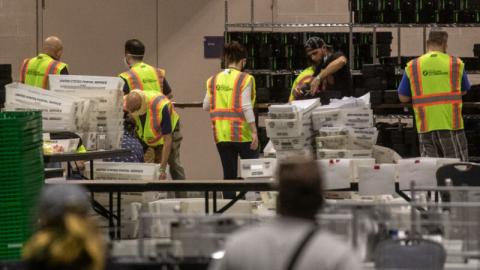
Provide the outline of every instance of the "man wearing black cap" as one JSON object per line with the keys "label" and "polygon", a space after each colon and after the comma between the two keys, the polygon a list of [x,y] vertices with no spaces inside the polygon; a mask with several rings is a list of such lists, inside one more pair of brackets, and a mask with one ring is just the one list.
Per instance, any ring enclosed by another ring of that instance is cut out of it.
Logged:
{"label": "man wearing black cap", "polygon": [[309,38],[305,44],[306,53],[313,66],[304,70],[296,79],[292,87],[292,93],[289,100],[293,100],[320,97],[322,104],[329,104],[329,95],[327,91],[340,91],[342,96],[351,96],[352,80],[349,67],[347,66],[348,61],[342,52],[333,52],[327,48],[327,44],[319,37],[314,36]]}

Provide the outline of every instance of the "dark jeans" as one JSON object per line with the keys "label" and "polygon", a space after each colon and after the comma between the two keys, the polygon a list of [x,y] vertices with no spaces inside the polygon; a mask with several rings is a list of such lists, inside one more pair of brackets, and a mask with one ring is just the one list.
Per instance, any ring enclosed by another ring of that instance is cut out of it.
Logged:
{"label": "dark jeans", "polygon": [[[224,177],[225,180],[232,179],[238,179],[237,175],[238,161],[238,155],[242,159],[255,159],[259,157],[258,150],[251,150],[250,147],[251,142],[221,142],[216,144],[221,159]],[[231,191],[226,191],[228,192],[223,192],[223,197],[227,199],[231,199],[235,197],[235,192]]]}

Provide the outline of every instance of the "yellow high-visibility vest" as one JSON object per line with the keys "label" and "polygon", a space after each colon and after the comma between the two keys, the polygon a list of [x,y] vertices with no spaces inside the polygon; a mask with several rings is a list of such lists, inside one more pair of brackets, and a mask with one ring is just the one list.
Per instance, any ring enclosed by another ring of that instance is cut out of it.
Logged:
{"label": "yellow high-visibility vest", "polygon": [[143,62],[138,62],[132,66],[130,70],[122,73],[119,76],[125,80],[129,86],[130,90],[137,89],[147,91],[154,91],[163,93],[163,84],[165,76],[165,70],[156,68],[147,64]]}
{"label": "yellow high-visibility vest", "polygon": [[68,65],[62,62],[57,61],[48,55],[42,53],[35,57],[30,59],[25,59],[22,65],[20,72],[20,81],[25,84],[44,89],[48,89],[48,76],[51,74],[60,74],[61,72]]}
{"label": "yellow high-visibility vest", "polygon": [[136,123],[136,132],[139,138],[145,143],[149,146],[154,146],[163,145],[164,141],[163,136],[161,129],[162,118],[163,116],[162,112],[165,107],[168,107],[171,119],[172,133],[178,123],[180,117],[179,116],[170,100],[163,94],[151,91],[143,91],[141,94],[145,95],[147,104],[146,120],[143,126],[139,116],[135,116],[134,119]]}
{"label": "yellow high-visibility vest", "polygon": [[209,78],[206,83],[207,93],[210,98],[210,120],[211,118],[215,142],[248,142],[252,141],[252,135],[250,127],[245,118],[242,108],[242,93],[249,84],[251,84],[251,91],[252,107],[255,103],[255,81],[252,75],[233,69],[228,69]]}
{"label": "yellow high-visibility vest", "polygon": [[464,69],[464,63],[458,58],[436,51],[425,54],[409,62],[406,68],[406,74],[409,79],[412,93],[412,103],[415,114],[417,131],[420,133],[424,133],[436,130],[458,130],[463,129],[462,106],[461,82]]}

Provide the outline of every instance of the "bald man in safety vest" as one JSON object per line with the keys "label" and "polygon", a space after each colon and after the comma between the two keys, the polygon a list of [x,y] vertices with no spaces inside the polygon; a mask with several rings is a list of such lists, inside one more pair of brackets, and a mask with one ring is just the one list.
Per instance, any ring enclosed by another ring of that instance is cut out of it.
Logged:
{"label": "bald man in safety vest", "polygon": [[185,174],[184,169],[180,163],[180,148],[182,137],[179,128],[179,116],[175,110],[173,105],[167,97],[160,92],[146,91],[135,89],[124,97],[124,109],[136,123],[136,133],[139,139],[154,152],[153,162],[160,165],[160,174],[159,179],[162,180],[166,179],[167,163],[173,180],[181,180],[185,179]]}
{"label": "bald man in safety vest", "polygon": [[25,84],[44,89],[48,89],[48,77],[52,74],[57,74],[68,75],[68,65],[60,61],[63,54],[63,43],[58,37],[50,36],[44,40],[42,51],[38,56],[30,59],[25,59],[21,67],[20,74],[20,82]]}
{"label": "bald man in safety vest", "polygon": [[419,143],[421,156],[428,157],[439,157],[458,158],[463,161],[468,161],[468,146],[465,134],[462,113],[462,95],[470,89],[470,84],[464,69],[464,64],[460,58],[446,54],[448,37],[447,31],[431,31],[427,43],[428,52],[408,63],[398,89],[400,101],[406,103],[412,103],[415,116],[416,126],[419,136]]}

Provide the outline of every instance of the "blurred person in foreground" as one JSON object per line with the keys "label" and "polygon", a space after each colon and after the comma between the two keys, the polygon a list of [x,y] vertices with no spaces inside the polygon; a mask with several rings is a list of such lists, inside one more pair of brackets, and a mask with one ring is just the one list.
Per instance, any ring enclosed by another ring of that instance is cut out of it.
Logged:
{"label": "blurred person in foreground", "polygon": [[104,239],[95,223],[88,215],[90,207],[90,199],[85,189],[78,186],[70,185],[57,185],[55,186],[46,186],[41,194],[38,209],[38,222],[39,226],[38,230],[25,245],[23,251],[23,259],[25,263],[25,269],[30,270],[105,270],[105,246]]}
{"label": "blurred person in foreground", "polygon": [[211,269],[246,270],[263,269],[261,270],[294,269],[351,270],[361,269],[361,262],[356,254],[344,243],[328,232],[320,230],[316,223],[316,216],[323,205],[323,182],[318,164],[314,161],[304,161],[281,164],[278,171],[278,186],[279,194],[277,200],[277,217],[266,223],[245,228],[233,234],[227,241],[223,258],[212,263]]}

